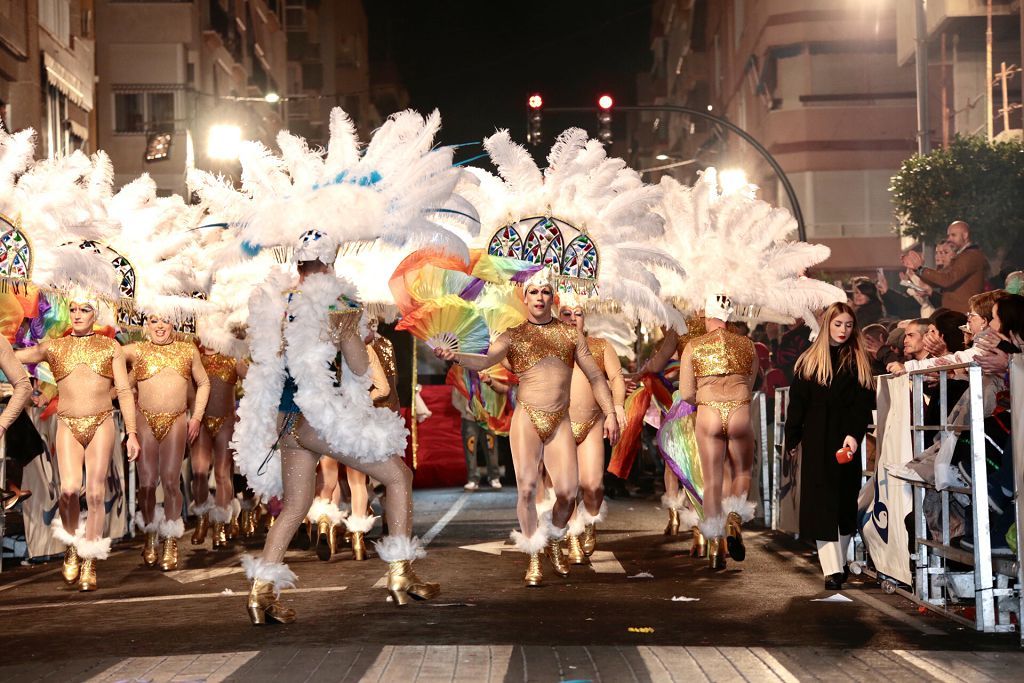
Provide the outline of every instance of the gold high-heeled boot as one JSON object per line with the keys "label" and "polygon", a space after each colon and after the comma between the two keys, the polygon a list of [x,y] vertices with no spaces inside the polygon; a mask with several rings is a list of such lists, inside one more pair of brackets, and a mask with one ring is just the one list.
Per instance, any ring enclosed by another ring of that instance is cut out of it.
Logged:
{"label": "gold high-heeled boot", "polygon": [[282,605],[275,593],[274,586],[272,582],[257,579],[253,581],[247,602],[247,610],[253,625],[265,625],[268,621],[283,624],[289,624],[294,622],[296,618],[296,611]]}
{"label": "gold high-heeled boot", "polygon": [[738,513],[734,512],[730,512],[727,517],[726,522],[726,540],[729,556],[738,561],[744,561],[746,552],[743,542],[741,529],[742,519]]}
{"label": "gold high-heeled boot", "polygon": [[66,550],[62,570],[62,576],[66,584],[71,585],[75,583],[79,578],[82,561],[78,554],[74,545],[69,545]]}
{"label": "gold high-heeled boot", "polygon": [[575,565],[586,565],[590,563],[589,559],[583,548],[581,541],[581,537],[571,534],[567,534],[568,563]]}
{"label": "gold high-heeled boot", "polygon": [[318,558],[322,561],[329,561],[333,553],[333,549],[335,544],[333,540],[333,528],[327,515],[321,515],[317,521],[316,544],[316,553]]}
{"label": "gold high-heeled boot", "polygon": [[142,554],[146,567],[156,567],[159,558],[158,543],[158,533],[154,531],[145,533],[145,541]]}
{"label": "gold high-heeled boot", "polygon": [[177,569],[179,560],[177,538],[164,538],[160,563],[160,569],[165,572]]}
{"label": "gold high-heeled boot", "polygon": [[560,540],[556,538],[552,538],[546,543],[545,552],[556,574],[563,577],[568,576],[570,570],[565,558],[562,553]]}
{"label": "gold high-heeled boot", "polygon": [[338,540],[340,532],[340,525],[331,525],[330,533],[328,538],[331,555],[333,556],[337,553],[338,547]]}
{"label": "gold high-heeled boot", "polygon": [[715,537],[708,540],[708,567],[713,571],[719,571],[726,569],[726,545],[724,537]]}
{"label": "gold high-heeled boot", "polygon": [[537,587],[541,586],[543,577],[540,557],[540,553],[533,553],[529,555],[528,567],[524,578],[524,582],[527,587]]}
{"label": "gold high-heeled boot", "polygon": [[693,535],[690,553],[691,557],[703,558],[707,556],[708,553],[707,540],[700,530],[698,526],[693,526],[691,530]]}
{"label": "gold high-heeled boot", "polygon": [[206,512],[199,517],[191,539],[191,544],[195,546],[204,545],[209,528],[209,517]]}
{"label": "gold high-heeled boot", "polygon": [[672,507],[668,508],[669,516],[669,521],[663,535],[673,536],[678,534],[680,523],[678,510]]}
{"label": "gold high-heeled boot", "polygon": [[351,532],[351,543],[353,558],[356,561],[362,561],[366,560],[367,556],[366,552],[365,533],[360,531]]}
{"label": "gold high-heeled boot", "polygon": [[253,520],[253,510],[244,508],[239,512],[238,522],[240,534],[243,538],[246,538],[252,536],[254,531]]}
{"label": "gold high-heeled boot", "polygon": [[97,580],[95,564],[96,560],[91,558],[82,560],[79,576],[79,592],[88,592],[96,590],[98,585]]}
{"label": "gold high-heeled boot", "polygon": [[400,560],[389,563],[387,582],[387,591],[397,606],[405,606],[409,601],[410,597],[422,600],[431,599],[440,593],[440,584],[423,582],[413,571],[410,560]]}
{"label": "gold high-heeled boot", "polygon": [[588,524],[584,526],[584,531],[580,539],[583,550],[587,557],[591,556],[596,548],[596,524]]}
{"label": "gold high-heeled boot", "polygon": [[212,548],[215,549],[226,547],[228,543],[226,523],[220,522],[215,522],[213,526],[212,537]]}
{"label": "gold high-heeled boot", "polygon": [[240,536],[240,525],[238,516],[233,516],[230,521],[226,526],[226,536],[231,540]]}
{"label": "gold high-heeled boot", "polygon": [[254,536],[261,527],[264,520],[264,509],[262,505],[253,500],[254,506],[251,510],[250,518],[250,527],[247,531],[249,536]]}

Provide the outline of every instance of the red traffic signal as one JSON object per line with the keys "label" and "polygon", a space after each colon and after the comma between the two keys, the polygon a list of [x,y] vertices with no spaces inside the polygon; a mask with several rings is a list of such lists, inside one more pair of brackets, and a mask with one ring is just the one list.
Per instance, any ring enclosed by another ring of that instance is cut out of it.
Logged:
{"label": "red traffic signal", "polygon": [[543,100],[540,94],[535,93],[529,97],[528,102],[528,106],[532,109],[540,109],[543,105]]}
{"label": "red traffic signal", "polygon": [[598,102],[599,107],[604,110],[608,110],[612,108],[614,104],[614,101],[611,95],[607,94],[604,94],[599,97]]}

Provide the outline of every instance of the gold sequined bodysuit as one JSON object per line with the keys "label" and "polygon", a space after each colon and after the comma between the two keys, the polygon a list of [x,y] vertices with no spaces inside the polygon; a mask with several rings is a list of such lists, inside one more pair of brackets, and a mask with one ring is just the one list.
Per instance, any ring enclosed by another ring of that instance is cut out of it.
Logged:
{"label": "gold sequined bodysuit", "polygon": [[[203,422],[212,438],[216,437],[231,414],[217,415],[211,415],[217,405],[221,408],[220,412],[226,409],[232,414],[234,409],[234,392],[239,378],[238,371],[238,364],[235,358],[217,353],[209,354],[204,353],[199,357],[211,381],[211,397],[207,407],[207,413],[203,418]],[[214,384],[214,379],[219,382],[220,386]]]}
{"label": "gold sequined bodysuit", "polygon": [[[157,441],[163,441],[180,415],[186,411],[188,385],[195,376],[197,386],[194,413],[195,419],[202,419],[209,396],[209,381],[201,361],[196,362],[197,350],[194,344],[184,341],[173,341],[164,345],[146,341],[134,345],[133,373],[139,387],[139,408]],[[169,369],[171,377],[178,375],[185,383],[176,385],[164,371]],[[151,388],[149,382],[159,382]]]}
{"label": "gold sequined bodysuit", "polygon": [[610,413],[614,410],[609,390],[603,374],[592,356],[584,336],[573,326],[557,320],[545,324],[535,324],[528,321],[508,330],[493,343],[487,355],[458,354],[459,361],[470,370],[483,371],[506,358],[512,371],[519,379],[517,411],[521,407],[529,417],[542,442],[548,442],[568,413],[572,372],[575,361],[592,384],[596,398],[602,409]]}
{"label": "gold sequined bodysuit", "polygon": [[728,435],[729,418],[736,408],[750,403],[753,382],[757,372],[757,358],[753,343],[750,339],[724,329],[718,329],[689,341],[681,357],[680,388],[681,397],[689,403],[716,409],[721,419],[723,435]]}
{"label": "gold sequined bodysuit", "polygon": [[[596,402],[589,380],[577,365],[573,372],[570,396],[570,405],[569,412],[572,431],[577,444],[582,444],[598,421],[605,415]],[[622,406],[625,399],[625,384],[618,357],[605,339],[589,336],[587,342],[589,349],[603,376],[607,378],[615,406]]]}
{"label": "gold sequined bodysuit", "polygon": [[[136,430],[134,410],[135,405],[129,384],[120,345],[112,339],[98,334],[79,336],[70,335],[46,342],[45,355],[58,386],[59,400],[58,419],[64,423],[83,447],[87,447],[102,424],[111,416],[113,409],[109,393],[111,382],[115,385],[127,432],[133,434]],[[79,416],[72,412],[83,412]]]}

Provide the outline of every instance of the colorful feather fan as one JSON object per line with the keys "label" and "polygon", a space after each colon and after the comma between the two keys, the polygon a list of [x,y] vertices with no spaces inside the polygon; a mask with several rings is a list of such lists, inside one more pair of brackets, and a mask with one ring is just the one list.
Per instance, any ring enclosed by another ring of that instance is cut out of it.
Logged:
{"label": "colorful feather fan", "polygon": [[679,480],[698,513],[703,517],[702,505],[704,485],[700,458],[695,435],[695,426],[696,408],[678,398],[663,419],[661,428],[658,433],[658,448],[665,462]]}

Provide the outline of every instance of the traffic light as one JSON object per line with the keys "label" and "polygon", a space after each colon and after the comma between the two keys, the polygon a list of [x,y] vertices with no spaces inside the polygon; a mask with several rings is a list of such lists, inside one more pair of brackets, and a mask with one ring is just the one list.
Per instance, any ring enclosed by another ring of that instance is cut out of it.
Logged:
{"label": "traffic light", "polygon": [[536,93],[530,96],[528,100],[529,113],[528,114],[528,121],[527,142],[534,146],[540,145],[542,141],[542,114],[543,100],[540,94]]}
{"label": "traffic light", "polygon": [[601,142],[607,145],[612,143],[613,139],[611,126],[612,122],[612,109],[614,105],[614,100],[609,94],[602,94],[598,100],[598,121],[599,125],[598,138]]}

